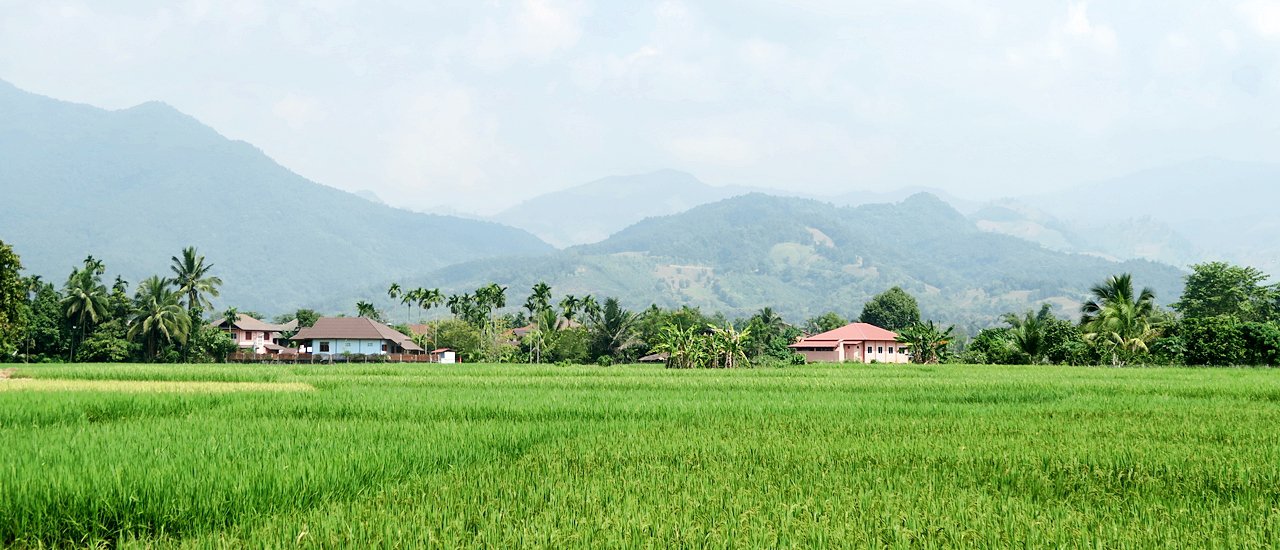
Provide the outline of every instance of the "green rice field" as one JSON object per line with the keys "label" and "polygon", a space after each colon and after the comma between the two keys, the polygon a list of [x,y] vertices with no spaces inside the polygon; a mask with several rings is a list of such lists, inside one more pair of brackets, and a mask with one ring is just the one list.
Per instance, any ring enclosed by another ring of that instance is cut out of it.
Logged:
{"label": "green rice field", "polygon": [[1188,547],[1272,548],[1280,544],[1280,370],[866,365],[677,372],[650,366],[413,365],[409,366],[68,365],[19,367],[11,380],[0,380],[0,547],[557,547],[752,547]]}

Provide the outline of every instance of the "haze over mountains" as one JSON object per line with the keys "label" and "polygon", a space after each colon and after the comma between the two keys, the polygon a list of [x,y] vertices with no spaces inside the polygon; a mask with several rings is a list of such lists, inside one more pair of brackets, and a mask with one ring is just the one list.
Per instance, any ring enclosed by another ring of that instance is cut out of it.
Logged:
{"label": "haze over mountains", "polygon": [[[885,192],[852,192],[830,197],[810,197],[841,206],[897,202],[922,191],[938,196],[974,221],[981,230],[1023,238],[1060,251],[1095,255],[1118,260],[1149,259],[1183,267],[1192,263],[1220,259],[1243,263],[1280,273],[1280,217],[1273,213],[1280,200],[1280,165],[1231,161],[1209,158],[1148,170],[1055,193],[1006,198],[984,202],[953,196],[934,188],[916,186]],[[597,242],[647,217],[679,213],[700,205],[753,192],[793,197],[806,195],[734,186],[711,186],[684,172],[666,170],[645,174],[607,178],[534,198],[494,217],[498,220],[527,230],[559,247]]]}
{"label": "haze over mountains", "polygon": [[14,245],[28,271],[60,284],[68,272],[88,254],[105,261],[110,275],[122,274],[133,283],[150,274],[168,274],[169,258],[186,246],[197,246],[225,282],[221,302],[278,311],[328,300],[333,295],[350,296],[367,281],[419,273],[461,261],[499,255],[541,253],[552,248],[526,232],[493,223],[415,213],[386,206],[309,181],[287,170],[247,143],[228,140],[210,128],[164,104],[148,103],[116,112],[60,101],[24,92],[0,80],[0,239]]}
{"label": "haze over mountains", "polygon": [[29,271],[57,283],[90,253],[133,282],[148,274],[166,274],[169,257],[190,244],[199,247],[226,282],[220,304],[273,313],[305,306],[347,312],[357,299],[379,300],[390,282],[462,292],[493,281],[509,287],[512,304],[536,281],[549,281],[558,293],[616,295],[630,307],[694,305],[735,315],[772,305],[793,320],[831,310],[853,316],[869,296],[899,284],[919,296],[927,316],[979,326],[1046,300],[1069,314],[1091,285],[1114,273],[1130,271],[1168,303],[1180,293],[1182,272],[1171,265],[1121,259],[1147,257],[1181,265],[1217,254],[1275,260],[1276,222],[1269,209],[1276,203],[1276,167],[1206,160],[1097,184],[1073,193],[979,204],[939,193],[856,193],[816,199],[765,195],[749,188],[710,186],[685,173],[670,170],[604,179],[528,201],[497,216],[560,245],[592,241],[559,251],[524,230],[472,219],[410,212],[311,182],[287,170],[249,144],[229,140],[196,120],[157,102],[115,112],[49,99],[0,84],[0,238],[14,245]]}

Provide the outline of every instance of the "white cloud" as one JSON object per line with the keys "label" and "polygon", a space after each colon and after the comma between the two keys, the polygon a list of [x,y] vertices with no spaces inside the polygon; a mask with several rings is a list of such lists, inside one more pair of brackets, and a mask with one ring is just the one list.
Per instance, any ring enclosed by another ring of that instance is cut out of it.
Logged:
{"label": "white cloud", "polygon": [[517,60],[547,61],[556,55],[574,46],[582,36],[581,20],[585,12],[584,6],[576,2],[554,2],[550,0],[523,0],[517,3],[499,5],[506,11],[501,18],[488,20],[471,39],[476,57],[481,61],[499,68]]}
{"label": "white cloud", "polygon": [[1087,2],[1069,4],[1067,18],[1062,27],[1063,33],[1067,36],[1083,40],[1091,45],[1098,51],[1105,53],[1114,53],[1117,45],[1116,32],[1109,26],[1093,22],[1089,17],[1088,12],[1089,6]]}
{"label": "white cloud", "polygon": [[1280,39],[1280,0],[1251,0],[1237,5],[1236,9],[1254,31],[1266,39]]}
{"label": "white cloud", "polygon": [[324,117],[322,102],[316,98],[291,93],[276,102],[272,108],[273,114],[287,123],[292,129],[299,130]]}

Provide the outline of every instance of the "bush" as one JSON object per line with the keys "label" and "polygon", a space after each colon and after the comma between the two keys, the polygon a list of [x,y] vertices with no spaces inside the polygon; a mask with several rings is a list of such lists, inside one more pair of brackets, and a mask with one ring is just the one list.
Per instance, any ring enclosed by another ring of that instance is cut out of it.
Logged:
{"label": "bush", "polygon": [[604,367],[608,367],[613,365],[613,358],[607,355],[602,355],[597,360],[597,365]]}

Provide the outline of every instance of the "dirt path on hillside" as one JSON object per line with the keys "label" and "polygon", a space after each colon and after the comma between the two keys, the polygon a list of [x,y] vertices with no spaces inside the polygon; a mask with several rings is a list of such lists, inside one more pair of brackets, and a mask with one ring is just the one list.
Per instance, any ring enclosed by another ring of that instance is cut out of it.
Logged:
{"label": "dirt path on hillside", "polygon": [[0,370],[0,380],[10,379],[15,372],[16,372],[16,368],[7,368],[9,369]]}

